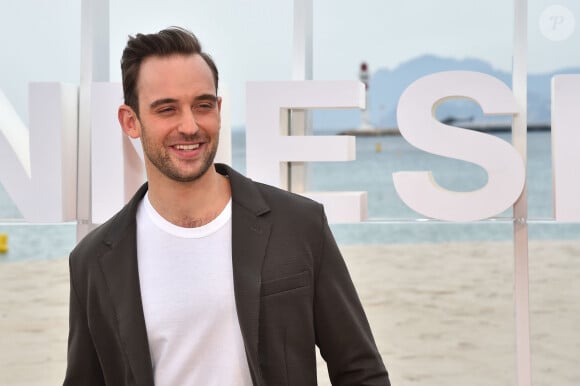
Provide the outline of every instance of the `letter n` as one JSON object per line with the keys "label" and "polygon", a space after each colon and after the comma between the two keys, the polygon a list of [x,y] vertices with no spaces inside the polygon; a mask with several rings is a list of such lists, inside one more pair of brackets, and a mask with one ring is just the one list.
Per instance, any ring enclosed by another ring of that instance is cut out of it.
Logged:
{"label": "letter n", "polygon": [[78,86],[51,82],[49,83],[30,83],[29,91],[30,130],[25,126],[4,94],[0,90],[0,181],[26,221],[31,222],[54,222],[73,221],[76,217],[76,189],[78,102]]}

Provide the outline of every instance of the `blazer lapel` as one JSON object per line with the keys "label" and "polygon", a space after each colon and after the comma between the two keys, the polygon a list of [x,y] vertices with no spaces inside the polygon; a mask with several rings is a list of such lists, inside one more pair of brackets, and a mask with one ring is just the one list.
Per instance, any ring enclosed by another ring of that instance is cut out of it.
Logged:
{"label": "blazer lapel", "polygon": [[263,385],[258,353],[261,277],[262,265],[265,255],[271,228],[270,223],[261,216],[270,210],[259,192],[251,181],[229,168],[222,165],[216,165],[217,171],[230,177],[232,192],[232,250],[234,285],[237,311],[251,374],[255,385]]}
{"label": "blazer lapel", "polygon": [[255,384],[261,384],[257,380],[261,379],[258,350],[260,304],[261,270],[270,230],[269,224],[257,220],[255,215],[248,214],[241,208],[234,206],[232,218],[233,223],[232,238],[233,272],[236,304],[239,322],[246,347],[247,355],[249,364]]}
{"label": "blazer lapel", "polygon": [[154,386],[153,373],[142,305],[138,271],[136,243],[136,227],[135,216],[137,207],[147,188],[145,184],[120,214],[112,226],[108,239],[104,241],[112,248],[100,257],[100,262],[110,293],[110,298],[114,306],[121,340],[125,347],[127,357],[137,385]]}

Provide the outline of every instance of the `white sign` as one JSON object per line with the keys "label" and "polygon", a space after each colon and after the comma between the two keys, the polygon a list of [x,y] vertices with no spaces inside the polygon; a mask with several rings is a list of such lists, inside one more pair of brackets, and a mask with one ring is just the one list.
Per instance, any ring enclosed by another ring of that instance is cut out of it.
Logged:
{"label": "white sign", "polygon": [[[357,81],[294,81],[292,82],[250,82],[247,86],[246,161],[247,174],[251,179],[287,189],[286,162],[323,161],[345,161],[354,160],[356,151],[355,138],[351,136],[287,136],[290,109],[351,108],[365,109],[365,92],[364,85]],[[367,219],[367,192],[308,192],[303,194],[323,203],[330,222],[359,222]]]}
{"label": "white sign", "polygon": [[580,166],[580,75],[562,75],[552,78],[552,124],[551,128],[552,134],[552,156],[553,178],[554,217],[557,221],[570,222],[580,221],[580,184],[578,170]]}
{"label": "white sign", "polygon": [[517,104],[512,92],[506,85],[494,77],[476,72],[454,71],[438,73],[426,76],[416,81],[405,90],[399,101],[397,115],[399,129],[404,138],[412,145],[427,152],[473,163],[481,167],[487,172],[488,182],[483,188],[470,192],[456,192],[445,189],[436,183],[430,171],[418,172],[398,172],[393,175],[395,189],[400,197],[410,208],[428,217],[452,221],[471,221],[491,217],[501,213],[512,205],[521,194],[525,181],[525,165],[518,152],[508,143],[492,135],[459,128],[441,123],[435,117],[435,111],[438,105],[449,98],[470,98],[479,104],[485,114],[517,114]]}
{"label": "white sign", "polygon": [[[434,182],[429,172],[396,172],[393,177],[397,193],[406,204],[420,214],[437,219],[453,221],[475,221],[498,215],[516,201],[525,184],[525,167],[521,158],[510,144],[491,135],[442,124],[433,117],[433,110],[445,99],[458,97],[469,98],[480,104],[484,112],[490,114],[517,114],[518,110],[511,90],[498,80],[488,75],[474,72],[453,71],[433,74],[417,80],[403,94],[398,105],[398,120],[402,135],[414,146],[427,152],[475,163],[485,169],[488,175],[488,182],[483,188],[470,192],[456,192],[443,189]],[[75,220],[78,107],[77,87],[54,83],[30,85],[30,134],[1,92],[0,101],[0,181],[28,222],[59,222]],[[287,114],[292,109],[335,108],[364,108],[364,86],[358,82],[331,82],[302,81],[298,82],[257,82],[248,84],[247,159],[248,177],[285,188],[284,163],[310,161],[347,161],[355,158],[355,138],[340,136],[287,136]],[[123,136],[116,120],[116,110],[121,101],[120,84],[94,84],[92,99],[92,180],[93,222],[102,222],[122,206],[144,178],[140,146]],[[555,219],[559,221],[580,221],[580,183],[574,173],[580,163],[580,133],[579,129],[580,75],[556,76],[553,81],[552,98]],[[330,222],[357,222],[366,219],[366,192],[309,192],[310,196],[324,203]]]}
{"label": "white sign", "polygon": [[0,181],[27,222],[59,222],[76,220],[76,161],[78,114],[78,91],[76,86],[53,83],[34,83],[29,86],[30,120],[30,132],[24,125],[2,92],[0,91],[0,153]]}

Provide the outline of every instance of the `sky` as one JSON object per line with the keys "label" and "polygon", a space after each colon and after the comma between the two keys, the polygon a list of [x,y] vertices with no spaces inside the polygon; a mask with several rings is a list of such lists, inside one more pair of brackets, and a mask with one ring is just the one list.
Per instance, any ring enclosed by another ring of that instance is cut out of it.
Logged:
{"label": "sky", "polygon": [[[320,80],[357,80],[360,62],[368,62],[371,72],[381,68],[393,69],[411,59],[426,54],[457,58],[478,58],[488,61],[495,68],[510,71],[512,62],[514,5],[510,0],[399,0],[313,0],[313,78]],[[245,82],[250,81],[282,81],[292,79],[293,13],[293,0],[110,0],[109,69],[110,81],[120,82],[119,59],[128,35],[155,32],[168,26],[179,25],[192,30],[216,61],[220,70],[223,88],[231,98],[231,119],[234,127],[245,123]],[[34,81],[57,81],[78,84],[80,71],[81,0],[20,0],[9,4],[0,15],[0,89],[12,103],[24,121],[28,121],[28,83]],[[576,0],[529,0],[528,32],[529,40],[528,63],[530,73],[546,72],[565,67],[580,67],[580,2]],[[554,6],[566,9],[567,30],[563,32],[554,15]]]}

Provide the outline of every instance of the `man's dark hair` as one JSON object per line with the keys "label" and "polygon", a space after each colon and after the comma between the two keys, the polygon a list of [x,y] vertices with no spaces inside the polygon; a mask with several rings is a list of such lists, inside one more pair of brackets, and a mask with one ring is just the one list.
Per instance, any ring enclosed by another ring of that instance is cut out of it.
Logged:
{"label": "man's dark hair", "polygon": [[134,36],[130,36],[122,55],[121,62],[122,78],[124,97],[124,103],[129,106],[139,115],[138,105],[137,82],[140,68],[143,61],[147,58],[152,56],[163,57],[174,55],[192,55],[197,54],[201,56],[211,69],[213,75],[215,86],[217,91],[219,77],[217,68],[213,60],[210,55],[202,51],[201,44],[193,33],[185,29],[178,27],[171,27],[153,34],[138,34]]}

